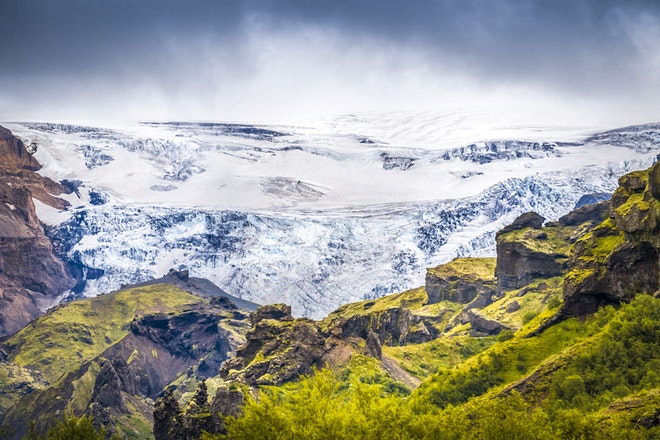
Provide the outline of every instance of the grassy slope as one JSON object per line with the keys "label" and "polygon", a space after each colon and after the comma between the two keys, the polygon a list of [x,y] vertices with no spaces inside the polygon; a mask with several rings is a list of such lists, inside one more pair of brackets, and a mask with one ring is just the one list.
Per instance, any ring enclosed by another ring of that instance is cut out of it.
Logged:
{"label": "grassy slope", "polygon": [[[293,434],[303,425],[306,432],[322,432],[337,426],[349,426],[353,434],[363,428],[372,434],[383,428],[381,433],[364,438],[591,438],[659,438],[660,366],[660,298],[640,295],[618,308],[608,307],[582,321],[567,319],[538,333],[539,327],[560,309],[564,276],[534,281],[521,289],[505,292],[492,304],[479,311],[482,316],[498,321],[517,331],[505,331],[495,338],[472,338],[468,336],[469,325],[457,325],[433,341],[421,344],[383,348],[383,354],[396,359],[408,373],[427,378],[410,398],[395,398],[382,383],[368,383],[379,388],[381,400],[363,399],[369,393],[340,375],[334,379],[310,377],[278,396],[278,400],[249,404],[244,418],[230,426],[230,435],[235,439],[259,435],[259,425],[272,423]],[[566,281],[582,276],[585,271],[605,270],[604,263],[613,250],[629,239],[610,218],[591,233],[585,225],[575,228],[554,225],[538,230],[526,229],[509,233],[503,239],[519,242],[532,251],[553,255],[557,262],[574,266]],[[424,288],[380,299],[343,306],[335,314],[347,319],[354,315],[365,315],[395,307],[408,306],[417,314],[426,312],[432,315],[451,308],[456,315],[462,306],[443,303],[425,307]],[[299,422],[301,403],[313,405],[303,394],[334,380],[334,389],[323,404],[333,412],[327,417],[324,412],[316,419]],[[632,194],[615,213],[619,216],[638,211],[642,214],[626,219],[629,223],[639,218],[641,227],[655,228],[654,218],[641,216],[650,209],[641,195]],[[484,278],[488,275],[478,260],[455,262],[454,269],[443,267],[428,270],[430,274],[451,282],[452,271],[480,273]],[[276,405],[280,419],[263,412],[264,405]],[[382,427],[391,417],[397,421],[396,425]],[[637,231],[638,224],[626,224],[627,230]],[[351,408],[351,413],[342,412],[341,408]],[[343,433],[335,438],[351,438]]]}
{"label": "grassy slope", "polygon": [[5,345],[10,353],[8,360],[12,363],[21,367],[28,367],[39,371],[45,379],[52,382],[63,374],[78,368],[81,364],[94,358],[128,333],[128,326],[135,316],[153,312],[172,310],[173,307],[205,301],[171,285],[155,285],[124,290],[90,299],[86,299],[59,306],[48,314],[36,320],[6,341]]}

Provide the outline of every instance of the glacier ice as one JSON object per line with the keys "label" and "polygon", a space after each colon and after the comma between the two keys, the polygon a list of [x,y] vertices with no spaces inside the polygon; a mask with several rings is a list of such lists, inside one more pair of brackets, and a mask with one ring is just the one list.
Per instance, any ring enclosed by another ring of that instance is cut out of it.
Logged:
{"label": "glacier ice", "polygon": [[426,268],[460,256],[493,256],[495,232],[523,212],[533,210],[552,220],[570,211],[583,195],[612,193],[621,174],[651,165],[660,146],[660,127],[653,125],[614,130],[579,138],[572,132],[561,138],[530,140],[532,135],[440,147],[416,144],[417,133],[411,133],[406,145],[400,128],[393,137],[387,131],[345,132],[355,121],[349,118],[333,132],[292,127],[264,127],[236,124],[154,123],[105,128],[43,123],[14,124],[11,129],[24,138],[40,140],[39,158],[45,165],[42,172],[52,178],[76,181],[79,196],[70,196],[74,207],[66,220],[51,221],[47,231],[56,251],[82,281],[74,293],[89,296],[164,275],[170,268],[189,269],[193,275],[209,279],[229,293],[259,303],[285,302],[291,305],[295,314],[318,318],[347,302],[376,297],[422,285]]}

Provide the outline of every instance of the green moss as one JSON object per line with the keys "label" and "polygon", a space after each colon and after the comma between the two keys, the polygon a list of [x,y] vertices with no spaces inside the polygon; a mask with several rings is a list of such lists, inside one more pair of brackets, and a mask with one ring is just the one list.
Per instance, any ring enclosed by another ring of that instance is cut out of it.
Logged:
{"label": "green moss", "polygon": [[29,369],[10,363],[4,362],[0,362],[0,414],[5,414],[7,410],[11,407],[24,395],[26,390],[31,390],[36,391],[44,389],[47,385],[41,375]]}
{"label": "green moss", "polygon": [[633,210],[637,210],[641,213],[647,212],[650,208],[649,202],[645,201],[643,193],[637,193],[631,195],[624,204],[619,207],[615,210],[615,213],[620,216],[625,217],[629,215]]}
{"label": "green moss", "polygon": [[568,282],[574,285],[578,285],[582,283],[589,278],[597,274],[596,270],[592,268],[579,268],[575,267],[565,277],[566,282]]}
{"label": "green moss", "polygon": [[495,274],[496,258],[456,258],[450,262],[436,267],[427,269],[428,274],[444,279],[463,279],[471,281],[478,280],[487,281],[491,281],[495,279]]}
{"label": "green moss", "polygon": [[528,228],[513,231],[503,234],[498,237],[498,242],[512,242],[517,243],[525,247],[531,251],[551,255],[568,255],[570,248],[570,244],[568,240],[575,228],[556,226],[551,226],[540,229]]}
{"label": "green moss", "polygon": [[467,336],[458,336],[456,337],[441,337],[425,343],[394,347],[383,347],[384,354],[398,361],[401,367],[409,373],[418,378],[423,379],[440,370],[452,368],[468,358],[491,346],[495,341],[496,337],[474,338]]}
{"label": "green moss", "polygon": [[613,235],[601,237],[597,237],[588,248],[584,255],[587,256],[591,256],[603,262],[611,252],[617,247],[623,243],[624,239],[624,234],[620,231],[617,235]]}
{"label": "green moss", "polygon": [[96,362],[92,362],[89,366],[85,374],[76,381],[73,382],[73,392],[68,404],[67,410],[74,414],[82,414],[86,409],[91,399],[96,379],[100,370],[99,366]]}
{"label": "green moss", "polygon": [[405,308],[409,310],[418,310],[422,308],[427,301],[427,296],[424,287],[414,289],[396,294],[388,295],[378,299],[368,300],[347,304],[339,308],[322,320],[321,325],[327,325],[338,317],[347,318],[355,316],[362,316],[395,308]]}
{"label": "green moss", "polygon": [[125,436],[126,440],[146,440],[153,439],[153,425],[151,421],[144,417],[136,406],[129,402],[127,404],[128,414],[121,414],[116,420],[118,431]]}
{"label": "green moss", "polygon": [[63,374],[76,368],[82,363],[95,357],[128,333],[128,326],[135,316],[155,312],[168,310],[175,307],[206,301],[170,285],[161,284],[133,289],[124,290],[90,299],[84,299],[59,306],[44,316],[35,321],[10,338],[6,343],[11,352],[9,360],[20,366],[34,368],[40,371],[47,380],[53,381]]}

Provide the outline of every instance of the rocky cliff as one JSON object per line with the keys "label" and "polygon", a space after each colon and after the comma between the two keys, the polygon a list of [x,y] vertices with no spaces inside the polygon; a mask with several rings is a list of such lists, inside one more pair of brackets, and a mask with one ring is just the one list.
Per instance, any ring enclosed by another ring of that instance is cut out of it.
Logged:
{"label": "rocky cliff", "polygon": [[148,438],[153,424],[153,401],[160,396],[166,386],[171,385],[186,393],[188,381],[197,382],[216,375],[220,365],[226,360],[235,356],[236,349],[245,342],[244,334],[249,324],[247,312],[239,309],[225,297],[203,298],[170,284],[152,284],[127,289],[100,297],[72,302],[58,307],[6,340],[0,347],[0,368],[8,374],[0,373],[0,424],[14,427],[14,439],[24,435],[31,420],[38,432],[46,430],[54,416],[70,413],[76,416],[88,415],[107,430],[132,438]]}
{"label": "rocky cliff", "polygon": [[41,166],[29,153],[21,140],[12,135],[10,131],[0,127],[0,337],[16,332],[31,320],[40,315],[45,307],[50,306],[58,295],[73,286],[73,281],[65,266],[53,253],[49,239],[45,236],[43,228],[36,215],[33,197],[43,203],[59,209],[65,208],[69,203],[55,196],[69,191],[66,187],[36,173]]}
{"label": "rocky cliff", "polygon": [[659,269],[660,235],[660,164],[656,163],[651,169],[628,174],[620,178],[619,185],[612,198],[608,218],[589,233],[580,238],[575,244],[569,262],[568,272],[564,281],[564,302],[559,317],[574,316],[583,316],[592,312],[602,305],[628,302],[637,295],[644,293],[658,295],[660,273]]}

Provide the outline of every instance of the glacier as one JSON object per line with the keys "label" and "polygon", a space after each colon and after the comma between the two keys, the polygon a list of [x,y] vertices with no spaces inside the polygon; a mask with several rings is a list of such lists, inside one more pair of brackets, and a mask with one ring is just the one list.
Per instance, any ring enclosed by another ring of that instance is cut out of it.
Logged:
{"label": "glacier", "polygon": [[[62,213],[37,204],[39,215],[56,250],[80,281],[68,297],[91,296],[161,276],[171,268],[190,270],[193,275],[209,279],[229,293],[259,303],[289,303],[296,315],[319,318],[346,302],[369,299],[422,285],[426,268],[460,256],[494,256],[495,232],[523,212],[533,210],[552,220],[571,210],[583,195],[613,192],[621,174],[653,164],[660,149],[660,126],[652,124],[605,131],[576,128],[506,131],[506,138],[486,138],[495,132],[471,130],[472,142],[456,135],[445,142],[430,135],[420,142],[418,121],[407,116],[395,118],[396,130],[382,121],[388,118],[362,119],[352,116],[309,127],[180,122],[174,123],[151,122],[100,126],[42,123],[12,123],[6,125],[25,140],[39,144],[36,156],[44,166],[41,172],[49,177],[74,183],[78,192],[67,197],[73,207]],[[426,133],[435,122],[436,133],[450,133],[446,118],[424,119]]]}

